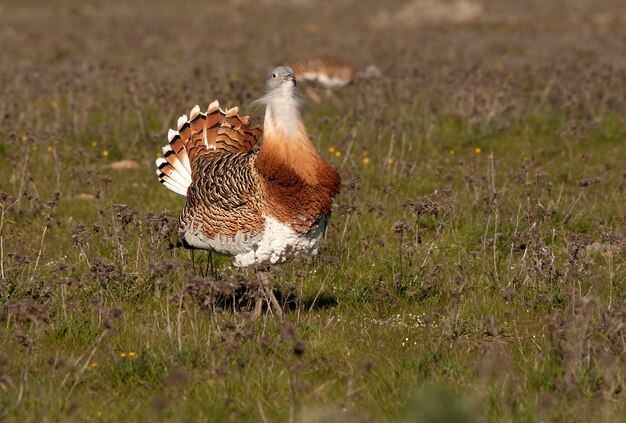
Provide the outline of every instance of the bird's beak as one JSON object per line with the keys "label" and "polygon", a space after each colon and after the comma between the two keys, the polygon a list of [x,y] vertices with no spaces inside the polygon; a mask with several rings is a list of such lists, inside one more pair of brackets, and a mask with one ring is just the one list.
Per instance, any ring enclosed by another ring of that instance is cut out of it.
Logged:
{"label": "bird's beak", "polygon": [[295,76],[292,74],[285,76],[284,79],[286,81],[293,81],[295,84]]}

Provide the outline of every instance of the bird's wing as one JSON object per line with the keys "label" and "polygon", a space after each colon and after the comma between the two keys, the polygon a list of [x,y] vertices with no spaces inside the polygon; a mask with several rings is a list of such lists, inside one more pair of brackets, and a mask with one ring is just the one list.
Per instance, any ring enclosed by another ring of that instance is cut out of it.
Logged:
{"label": "bird's wing", "polygon": [[259,189],[258,177],[252,166],[257,154],[252,154],[237,152],[230,152],[222,154],[211,154],[198,157],[197,164],[199,177],[193,180],[187,192],[187,201],[180,218],[181,227],[202,233],[206,237],[213,239],[218,236],[229,237],[235,237],[238,233],[248,236],[254,235],[262,231],[264,223],[262,198]]}

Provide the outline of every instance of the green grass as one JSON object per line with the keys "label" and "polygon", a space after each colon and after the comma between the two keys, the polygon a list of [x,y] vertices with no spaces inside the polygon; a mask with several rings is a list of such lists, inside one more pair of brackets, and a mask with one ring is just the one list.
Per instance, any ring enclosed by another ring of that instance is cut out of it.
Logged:
{"label": "green grass", "polygon": [[[10,1],[0,18],[0,45],[16,46],[25,39],[33,40],[31,49],[8,48],[0,58],[0,84],[6,88],[0,102],[0,262],[0,421],[373,421],[620,421],[624,418],[626,277],[625,252],[626,80],[615,45],[601,40],[623,40],[624,28],[618,21],[583,32],[578,21],[563,23],[555,14],[507,25],[507,19],[452,25],[377,27],[370,20],[375,3],[318,5],[319,17],[309,6],[219,5],[193,3],[195,12],[185,25],[171,26],[180,10],[167,3],[120,5],[87,5],[57,1],[31,8]],[[321,255],[272,269],[271,279],[287,313],[283,322],[269,314],[253,322],[254,271],[234,269],[226,257],[214,257],[216,276],[207,275],[208,256],[196,251],[193,266],[188,251],[176,246],[176,222],[183,200],[157,184],[153,162],[177,116],[216,98],[260,119],[262,112],[248,107],[262,92],[262,77],[275,62],[301,59],[304,52],[342,55],[360,66],[376,60],[385,77],[356,83],[329,96],[317,89],[323,103],[308,102],[302,113],[319,152],[341,172],[343,183]],[[516,17],[522,2],[488,3],[487,12]],[[113,170],[109,165],[121,159],[135,160],[137,169]],[[560,38],[548,30],[551,17],[560,22]]]}

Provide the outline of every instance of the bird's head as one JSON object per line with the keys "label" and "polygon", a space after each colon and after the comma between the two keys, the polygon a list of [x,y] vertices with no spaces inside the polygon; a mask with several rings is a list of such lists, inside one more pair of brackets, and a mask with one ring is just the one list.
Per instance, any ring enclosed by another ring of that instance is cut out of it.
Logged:
{"label": "bird's head", "polygon": [[266,81],[266,92],[264,96],[252,103],[253,106],[266,106],[266,112],[264,124],[265,135],[273,130],[278,131],[282,131],[289,138],[294,138],[302,135],[305,131],[300,117],[299,108],[301,103],[301,99],[296,86],[296,82],[294,72],[292,68],[287,66],[280,66],[275,68],[270,72]]}
{"label": "bird's head", "polygon": [[280,66],[275,68],[270,72],[266,81],[266,88],[268,92],[271,92],[277,90],[285,91],[289,92],[294,90],[296,83],[294,72],[292,68],[287,66]]}
{"label": "bird's head", "polygon": [[282,114],[286,112],[290,109],[297,111],[301,102],[301,98],[296,87],[296,81],[293,69],[287,66],[278,66],[269,73],[266,82],[266,94],[252,103],[253,107],[262,106],[267,106],[268,111],[273,109],[278,113]]}

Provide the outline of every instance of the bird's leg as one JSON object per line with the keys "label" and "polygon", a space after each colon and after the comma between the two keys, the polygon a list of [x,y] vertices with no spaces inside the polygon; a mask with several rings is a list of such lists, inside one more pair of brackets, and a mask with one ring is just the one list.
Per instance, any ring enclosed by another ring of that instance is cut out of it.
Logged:
{"label": "bird's leg", "polygon": [[307,95],[311,100],[317,104],[321,104],[322,100],[319,95],[315,92],[315,90],[310,87],[307,87],[305,91]]}
{"label": "bird's leg", "polygon": [[268,304],[268,308],[274,311],[281,320],[283,316],[283,311],[269,284],[268,270],[257,270],[257,274],[259,282],[259,290],[257,294],[253,318],[256,319],[260,316],[262,309],[262,304],[264,299]]}
{"label": "bird's leg", "polygon": [[193,249],[190,249],[190,256],[192,263],[192,268],[194,277],[196,274],[195,262],[194,251]]}
{"label": "bird's leg", "polygon": [[211,274],[213,278],[217,278],[216,268],[215,267],[214,260],[214,256],[212,251],[209,251],[209,258],[208,256],[210,268]]}
{"label": "bird's leg", "polygon": [[[255,300],[255,307],[253,315],[253,319],[256,320],[259,318],[262,312],[263,298],[263,294],[261,286],[259,285],[259,289]],[[259,283],[260,284],[260,280]]]}
{"label": "bird's leg", "polygon": [[340,103],[339,99],[333,90],[329,88],[327,88],[326,91],[326,96],[327,100],[332,102],[333,104],[337,106],[341,104]]}
{"label": "bird's leg", "polygon": [[255,272],[257,277],[258,286],[255,301],[255,306],[253,315],[253,319],[256,320],[261,316],[264,296],[264,292],[263,287],[264,281],[262,277],[261,278],[261,273],[265,273],[267,271],[256,269],[255,268]]}
{"label": "bird's leg", "polygon": [[281,319],[283,318],[283,311],[281,306],[273,292],[272,288],[266,284],[264,284],[264,288],[267,296],[268,296],[271,303],[277,316]]}
{"label": "bird's leg", "polygon": [[210,275],[214,278],[217,277],[215,272],[213,260],[213,254],[212,250],[208,250],[207,253],[207,261],[204,269],[204,273],[203,275],[204,277],[208,277],[210,271]]}

